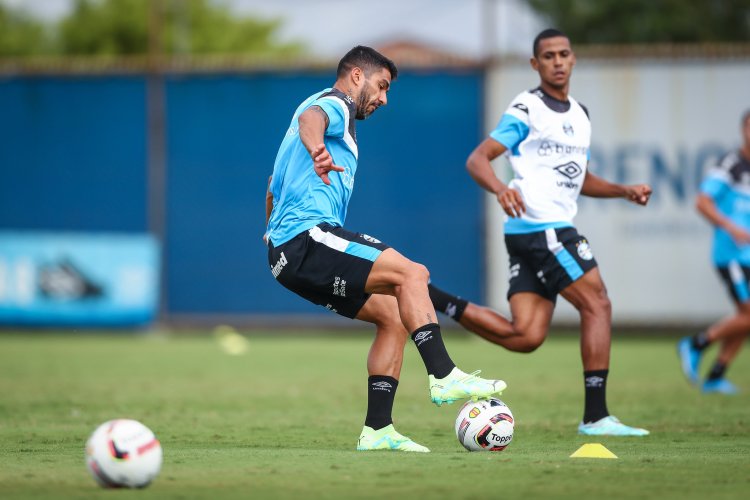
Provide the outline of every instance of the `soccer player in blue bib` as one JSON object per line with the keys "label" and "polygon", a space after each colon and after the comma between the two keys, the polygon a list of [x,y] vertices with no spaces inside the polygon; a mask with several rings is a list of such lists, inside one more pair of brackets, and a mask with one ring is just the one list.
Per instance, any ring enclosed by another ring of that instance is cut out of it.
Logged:
{"label": "soccer player in blue bib", "polygon": [[[436,310],[447,313],[469,330],[512,351],[531,352],[542,344],[547,335],[557,296],[561,295],[578,310],[581,320],[581,350],[584,372],[585,403],[583,418],[578,428],[579,434],[592,435],[640,436],[648,434],[646,430],[625,425],[609,413],[606,403],[606,386],[610,357],[611,335],[611,304],[587,238],[579,234],[573,224],[579,194],[600,198],[623,198],[643,206],[648,202],[652,190],[646,184],[629,186],[610,183],[587,171],[591,133],[588,110],[569,94],[569,80],[576,60],[567,36],[558,30],[547,29],[534,39],[531,65],[541,78],[539,87],[521,93],[513,99],[497,126],[467,159],[467,169],[476,182],[494,195],[507,216],[504,227],[505,241],[510,260],[510,278],[508,296],[512,317],[510,321],[488,308],[476,305],[449,294],[431,285],[430,291]],[[490,161],[506,153],[516,176],[506,185],[495,176]]]}
{"label": "soccer player in blue bib", "polygon": [[[730,152],[713,168],[708,172],[702,184],[696,202],[696,208],[702,216],[714,226],[713,258],[714,264],[735,305],[735,314],[721,320],[695,336],[683,338],[677,345],[684,374],[692,384],[700,384],[702,392],[732,395],[738,392],[737,387],[725,378],[725,372],[739,352],[743,342],[750,332],[750,110],[742,118],[743,143],[739,150]],[[721,341],[720,352],[706,379],[700,382],[698,371],[703,352],[712,342]]]}
{"label": "soccer player in blue bib", "polygon": [[358,149],[355,122],[366,118],[387,102],[387,93],[398,72],[394,63],[372,48],[357,45],[340,60],[335,85],[307,98],[296,110],[278,152],[266,199],[268,260],[272,274],[280,284],[309,301],[346,317],[374,323],[376,334],[368,356],[368,406],[364,426],[357,445],[358,450],[380,449],[419,452],[430,451],[394,430],[391,415],[406,341],[410,333],[427,369],[430,397],[437,406],[466,398],[485,398],[501,393],[507,384],[500,380],[489,380],[458,370],[445,348],[428,291],[429,273],[423,265],[413,262],[371,235],[347,231],[343,226],[357,171]]}

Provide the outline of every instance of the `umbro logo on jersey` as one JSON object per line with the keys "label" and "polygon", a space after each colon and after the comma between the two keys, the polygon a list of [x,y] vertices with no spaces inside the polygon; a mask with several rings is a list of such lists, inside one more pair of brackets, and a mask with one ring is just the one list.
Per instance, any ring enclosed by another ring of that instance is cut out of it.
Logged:
{"label": "umbro logo on jersey", "polygon": [[375,390],[380,390],[390,392],[393,386],[388,382],[384,381],[380,381],[372,384],[372,389]]}
{"label": "umbro logo on jersey", "polygon": [[577,163],[573,162],[569,162],[558,166],[553,169],[571,180],[577,177],[582,174],[583,170]]}
{"label": "umbro logo on jersey", "polygon": [[431,335],[432,331],[428,330],[429,331],[422,331],[416,334],[413,339],[417,346],[419,346],[423,343],[431,339]]}
{"label": "umbro logo on jersey", "polygon": [[516,103],[518,104],[514,104],[512,107],[517,109],[528,114],[529,113],[528,108],[527,106],[521,103]]}

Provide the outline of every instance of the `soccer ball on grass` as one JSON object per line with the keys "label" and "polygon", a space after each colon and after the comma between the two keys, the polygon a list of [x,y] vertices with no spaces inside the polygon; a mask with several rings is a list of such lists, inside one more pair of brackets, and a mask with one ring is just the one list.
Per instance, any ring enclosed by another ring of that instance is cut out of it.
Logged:
{"label": "soccer ball on grass", "polygon": [[501,400],[494,398],[472,401],[465,403],[459,412],[455,424],[455,429],[458,440],[468,451],[502,451],[509,445],[513,438],[514,426],[514,418],[508,406]]}
{"label": "soccer ball on grass", "polygon": [[159,474],[162,462],[162,447],[152,431],[136,420],[119,419],[103,423],[95,430],[86,443],[86,462],[89,471],[100,486],[107,488],[144,488]]}

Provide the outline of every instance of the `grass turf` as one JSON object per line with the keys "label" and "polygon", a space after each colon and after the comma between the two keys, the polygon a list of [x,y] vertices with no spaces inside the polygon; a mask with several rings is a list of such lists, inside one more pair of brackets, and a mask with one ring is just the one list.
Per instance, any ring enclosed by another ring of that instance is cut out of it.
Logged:
{"label": "grass turf", "polygon": [[[425,371],[412,344],[408,346],[394,411],[396,429],[431,448],[431,454],[354,451],[366,408],[366,358],[370,337],[366,332],[325,336],[252,333],[247,354],[228,356],[210,335],[46,334],[28,332],[0,334],[0,497],[5,498],[119,498],[449,498],[453,499],[506,498],[743,498],[750,486],[750,356],[742,354],[728,375],[746,391],[737,397],[705,396],[688,386],[679,373],[673,338],[615,339],[609,385],[609,410],[627,423],[651,429],[652,435],[644,438],[585,438],[575,433],[582,411],[583,388],[577,337],[551,336],[542,348],[530,355],[514,354],[463,333],[446,336],[455,362],[467,372],[482,367],[484,375],[504,378],[510,386],[503,397],[517,418],[513,443],[502,454],[464,452],[452,430],[459,405],[436,408],[428,400]],[[99,422],[118,417],[135,418],[152,428],[164,445],[164,462],[160,476],[147,490],[106,492],[97,487],[84,467],[83,443]],[[601,442],[618,456],[618,460],[572,459],[568,456],[586,442]]]}

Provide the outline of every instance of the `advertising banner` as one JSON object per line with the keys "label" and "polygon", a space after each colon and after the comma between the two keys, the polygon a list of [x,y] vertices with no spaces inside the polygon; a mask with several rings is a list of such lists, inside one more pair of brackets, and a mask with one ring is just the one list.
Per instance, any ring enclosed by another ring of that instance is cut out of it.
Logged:
{"label": "advertising banner", "polygon": [[158,310],[158,297],[159,255],[157,242],[151,236],[144,234],[0,232],[0,324],[18,325],[119,326],[147,324],[155,318]]}

